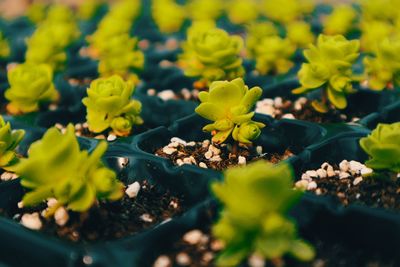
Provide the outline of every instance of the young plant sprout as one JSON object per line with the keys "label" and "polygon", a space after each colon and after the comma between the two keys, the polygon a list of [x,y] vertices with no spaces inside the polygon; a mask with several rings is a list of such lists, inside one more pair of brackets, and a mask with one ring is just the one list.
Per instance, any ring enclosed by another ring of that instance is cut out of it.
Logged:
{"label": "young plant sprout", "polygon": [[15,171],[20,177],[22,186],[30,190],[24,196],[22,201],[24,206],[34,206],[49,198],[56,198],[58,205],[50,210],[46,215],[51,216],[60,205],[64,205],[69,209],[80,212],[86,211],[95,203],[96,199],[101,200],[115,200],[120,199],[123,195],[123,184],[117,180],[115,172],[103,165],[101,158],[107,148],[107,143],[103,141],[99,143],[95,150],[90,154],[85,150],[81,151],[75,134],[74,125],[68,125],[65,134],[61,134],[57,128],[53,127],[46,132],[42,139],[32,144],[28,153],[28,158],[22,159],[15,167]]}
{"label": "young plant sprout", "polygon": [[10,52],[10,47],[7,40],[4,37],[2,32],[0,30],[0,59],[3,59],[9,57],[11,50]]}
{"label": "young plant sprout", "polygon": [[83,104],[87,107],[87,116],[86,116],[90,131],[96,133],[103,132],[110,127],[116,136],[126,136],[130,134],[134,125],[139,125],[144,122],[140,116],[141,108],[141,103],[137,100],[131,99],[134,89],[133,83],[130,81],[125,81],[119,76],[115,75],[108,78],[100,78],[93,81],[87,91],[88,96],[82,100]]}
{"label": "young plant sprout", "polygon": [[208,84],[214,81],[223,80],[230,80],[244,75],[244,69],[242,65],[242,60],[239,55],[243,45],[243,41],[241,37],[237,36],[231,36],[223,30],[215,28],[204,31],[191,31],[186,43],[183,46],[184,53],[179,56],[179,63],[183,69],[186,76],[193,77],[197,77],[201,78],[203,83]]}
{"label": "young plant sprout", "polygon": [[287,39],[289,39],[292,43],[301,48],[306,48],[310,43],[314,43],[315,39],[315,37],[311,29],[311,25],[308,23],[304,21],[296,21],[290,23],[286,25],[286,33]]}
{"label": "young plant sprout", "polygon": [[233,0],[235,1],[231,1],[228,5],[227,10],[228,17],[231,22],[235,24],[244,24],[249,23],[256,20],[259,14],[258,8],[256,2],[252,0]]}
{"label": "young plant sprout", "polygon": [[372,52],[376,51],[379,43],[384,39],[390,37],[394,37],[396,30],[394,26],[390,23],[383,21],[362,21],[360,27],[362,33],[360,38],[361,50],[365,52]]}
{"label": "young plant sprout", "polygon": [[173,33],[179,31],[183,24],[186,18],[186,12],[185,7],[178,4],[173,0],[154,0],[152,3],[152,16],[159,30],[163,33]]}
{"label": "young plant sprout", "polygon": [[197,20],[217,20],[221,15],[224,10],[224,1],[220,0],[189,0],[186,5],[186,9],[189,14],[189,18],[196,21]]}
{"label": "young plant sprout", "polygon": [[207,125],[202,130],[213,133],[212,141],[215,143],[223,143],[232,134],[233,139],[238,142],[245,144],[251,144],[253,140],[259,137],[261,130],[265,125],[263,123],[255,122],[251,120],[255,113],[250,111],[262,93],[262,89],[258,87],[254,87],[250,89],[245,85],[242,77],[231,81],[217,81],[212,83],[208,92],[200,92],[199,97],[201,104],[195,110],[196,114],[214,122]]}
{"label": "young plant sprout", "polygon": [[31,37],[27,41],[27,50],[25,56],[26,62],[34,64],[49,64],[54,70],[58,70],[62,69],[67,58],[65,50],[68,46],[78,38],[80,34],[73,13],[69,8],[62,6],[53,6],[48,12],[46,19],[40,23],[38,27]]}
{"label": "young plant sprout", "polygon": [[11,102],[7,106],[7,110],[12,114],[28,113],[31,112],[38,111],[40,104],[57,101],[59,95],[53,84],[53,72],[50,66],[43,64],[38,65],[30,63],[25,63],[17,66],[8,72],[8,79],[10,86],[5,92],[5,98]]}
{"label": "young plant sprout", "polygon": [[334,8],[331,14],[326,17],[323,22],[323,28],[324,34],[329,35],[337,35],[339,34],[344,35],[350,31],[357,17],[357,12],[353,9],[351,5],[338,5],[334,7]]}
{"label": "young plant sprout", "polygon": [[317,111],[323,113],[328,112],[329,108],[328,100],[335,108],[344,109],[347,105],[346,95],[353,92],[352,82],[356,80],[355,76],[352,71],[352,66],[359,55],[359,40],[353,40],[349,41],[341,35],[332,36],[320,35],[317,41],[317,45],[310,45],[310,48],[304,51],[304,55],[309,63],[303,63],[298,75],[301,87],[293,90],[293,93],[300,94],[315,90],[322,88],[322,101],[315,100],[311,103]]}
{"label": "young plant sprout", "polygon": [[46,13],[47,5],[44,3],[35,1],[29,5],[27,10],[26,13],[27,18],[32,22],[36,24],[37,24],[43,21],[46,17]]}
{"label": "young plant sprout", "polygon": [[247,26],[246,47],[247,53],[249,58],[254,59],[256,58],[256,50],[263,38],[278,35],[278,31],[274,24],[271,22],[256,22],[252,23]]}
{"label": "young plant sprout", "polygon": [[[79,4],[77,11],[77,17],[82,20],[89,20],[95,17],[101,7],[104,3],[103,1],[91,0],[86,0]],[[129,1],[131,2],[140,4],[140,1]]]}
{"label": "young plant sprout", "polygon": [[294,54],[296,50],[296,46],[288,39],[284,39],[276,35],[274,36],[264,37],[261,41],[256,48],[256,70],[258,70],[260,74],[265,75],[271,73],[283,74],[288,72],[295,64],[291,61],[291,58]]}
{"label": "young plant sprout", "polygon": [[263,2],[263,9],[264,15],[272,21],[280,23],[284,25],[290,22],[297,20],[302,19],[304,15],[310,13],[314,10],[315,6],[312,0],[306,0],[302,1],[294,0],[267,0]]}
{"label": "young plant sprout", "polygon": [[15,150],[16,148],[22,140],[25,134],[25,130],[12,130],[9,122],[6,123],[0,114],[0,168],[10,171],[13,171],[14,166],[19,160],[16,154]]}
{"label": "young plant sprout", "polygon": [[104,77],[110,76],[115,74],[132,80],[136,83],[138,79],[136,75],[134,73],[138,72],[143,69],[144,65],[144,56],[143,52],[137,49],[137,39],[131,37],[127,34],[119,34],[111,37],[99,47],[99,61],[98,70],[101,76]]}
{"label": "young plant sprout", "polygon": [[392,176],[397,180],[397,174],[400,173],[400,122],[390,124],[379,124],[376,129],[371,132],[371,134],[366,137],[360,139],[360,145],[363,150],[370,156],[370,159],[365,162],[366,165],[376,171],[387,171],[392,172]]}
{"label": "young plant sprout", "polygon": [[212,190],[223,206],[219,220],[212,228],[214,236],[225,243],[225,248],[217,259],[217,266],[238,266],[245,259],[253,253],[268,260],[278,260],[288,254],[301,261],[307,261],[312,259],[315,253],[313,248],[307,243],[298,237],[296,224],[288,215],[289,211],[301,197],[302,192],[298,190],[293,190],[293,171],[287,163],[281,163],[277,165],[262,161],[258,161],[243,167],[235,167],[225,171],[223,182],[213,183]]}
{"label": "young plant sprout", "polygon": [[376,52],[373,57],[369,56],[364,58],[364,63],[366,75],[368,80],[368,84],[371,89],[378,90],[382,90],[386,88],[391,88],[396,87],[400,85],[400,39],[393,40],[388,38],[386,38],[379,43]]}

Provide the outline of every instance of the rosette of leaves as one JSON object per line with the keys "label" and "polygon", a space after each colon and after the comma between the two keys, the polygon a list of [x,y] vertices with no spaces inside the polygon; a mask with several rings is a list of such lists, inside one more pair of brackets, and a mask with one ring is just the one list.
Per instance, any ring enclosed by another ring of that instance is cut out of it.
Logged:
{"label": "rosette of leaves", "polygon": [[360,145],[363,150],[369,155],[370,159],[365,162],[366,165],[371,168],[378,171],[390,171],[397,175],[397,173],[400,173],[400,122],[390,124],[378,124],[377,128],[372,131],[371,134],[366,137],[360,139]]}
{"label": "rosette of leaves", "polygon": [[118,1],[112,5],[110,10],[108,14],[106,15],[116,18],[120,18],[118,19],[129,21],[133,24],[134,21],[139,15],[141,11],[141,1],[123,0],[122,1]]}
{"label": "rosette of leaves", "polygon": [[259,14],[258,7],[256,2],[252,0],[233,0],[228,4],[227,9],[227,14],[230,21],[235,24],[244,24],[249,23],[256,20]]}
{"label": "rosette of leaves", "polygon": [[[104,1],[100,0],[101,1],[95,0],[87,0],[80,3],[77,10],[77,17],[82,20],[89,20],[95,17],[104,3]],[[131,1],[134,2],[138,2],[136,1]]]}
{"label": "rosette of leaves", "polygon": [[368,83],[370,88],[376,90],[382,90],[388,88],[395,87],[400,85],[400,39],[393,40],[386,37],[378,46],[376,52],[373,57],[369,56],[364,58],[364,63],[366,75],[368,78]]}
{"label": "rosette of leaves", "polygon": [[251,120],[255,113],[250,111],[262,93],[262,89],[258,87],[254,87],[250,89],[245,85],[242,78],[238,78],[232,81],[217,81],[212,83],[208,92],[200,92],[199,97],[201,104],[194,110],[197,114],[213,122],[205,126],[202,130],[213,133],[212,141],[215,143],[222,143],[232,134],[233,139],[238,142],[245,144],[251,144],[253,140],[259,137],[261,130],[265,125],[263,123],[255,122]]}
{"label": "rosette of leaves", "polygon": [[219,80],[230,80],[244,75],[244,69],[242,65],[242,60],[239,55],[240,52],[243,46],[243,41],[240,36],[231,36],[223,30],[214,28],[206,31],[193,31],[188,37],[187,41],[183,46],[184,52],[179,57],[179,64],[183,69],[186,76],[193,77],[200,77],[204,82],[208,83]]}
{"label": "rosette of leaves", "polygon": [[284,39],[276,35],[274,36],[264,37],[258,45],[256,49],[256,69],[260,74],[265,75],[271,73],[283,74],[288,72],[292,68],[294,64],[291,60],[291,58],[294,54],[296,50],[296,46],[288,39]]}
{"label": "rosette of leaves", "polygon": [[87,91],[88,96],[82,100],[83,104],[87,107],[87,117],[88,126],[90,131],[96,133],[102,132],[109,128],[118,136],[126,136],[130,134],[134,125],[138,125],[144,123],[140,116],[141,108],[141,103],[137,100],[131,99],[134,89],[133,83],[130,81],[125,81],[119,76],[115,75],[108,78],[100,78],[93,81]]}
{"label": "rosette of leaves", "polygon": [[307,14],[311,13],[314,9],[315,5],[312,0],[306,0],[302,1],[294,0],[263,0],[263,7],[262,12],[263,10],[265,16],[273,21],[280,23],[284,25],[288,23],[296,20],[301,19]]}
{"label": "rosette of leaves", "polygon": [[171,33],[178,32],[181,28],[186,18],[186,12],[185,7],[178,4],[173,0],[153,0],[152,5],[152,16],[159,30],[163,33]]}
{"label": "rosette of leaves", "polygon": [[101,76],[110,76],[114,74],[119,75],[123,77],[127,77],[130,71],[138,72],[143,69],[144,65],[144,55],[142,51],[138,50],[137,45],[137,39],[131,37],[127,34],[122,34],[108,38],[107,42],[102,43],[99,47],[99,61],[98,70]]}
{"label": "rosette of leaves", "polygon": [[304,21],[297,21],[287,24],[286,29],[286,36],[292,43],[301,48],[303,48],[307,47],[309,43],[314,43],[315,39],[315,37],[311,29],[311,25],[308,23]]}
{"label": "rosette of leaves", "polygon": [[50,66],[43,64],[38,65],[30,63],[23,63],[8,71],[8,79],[10,86],[5,92],[5,98],[11,102],[7,106],[8,111],[13,114],[26,113],[38,111],[41,104],[55,101],[58,99],[59,95],[53,84],[53,72]]}
{"label": "rosette of leaves", "polygon": [[378,1],[368,0],[363,0],[365,1],[360,1],[360,5],[361,9],[362,17],[365,20],[371,21],[376,20],[385,21],[389,22],[390,21],[394,21],[398,16],[398,2],[395,0],[382,0]]}
{"label": "rosette of leaves", "polygon": [[379,43],[386,38],[395,36],[396,29],[392,24],[384,21],[362,21],[360,27],[362,32],[360,37],[361,49],[366,52],[375,52]]}
{"label": "rosette of leaves", "polygon": [[278,31],[277,29],[272,22],[253,22],[247,26],[246,47],[248,57],[254,59],[256,56],[256,49],[259,45],[262,39],[266,37],[271,36],[278,35]]}
{"label": "rosette of leaves", "polygon": [[335,6],[331,14],[326,17],[323,22],[323,28],[324,34],[331,35],[335,35],[340,34],[344,35],[349,32],[352,28],[357,17],[357,13],[351,5],[339,5]]}
{"label": "rosette of leaves", "polygon": [[64,135],[55,127],[49,129],[45,134],[42,139],[32,144],[28,152],[28,158],[22,159],[15,167],[15,171],[20,177],[22,186],[30,190],[24,196],[22,201],[25,206],[34,206],[49,198],[55,198],[59,204],[65,206],[69,209],[80,212],[86,211],[95,203],[96,199],[101,200],[117,200],[123,196],[123,184],[117,180],[115,172],[103,165],[101,158],[107,148],[107,143],[104,141],[99,143],[90,155],[86,150],[81,151],[75,133],[74,125],[69,124]]}
{"label": "rosette of leaves", "polygon": [[186,8],[189,14],[190,19],[195,20],[217,20],[221,15],[224,10],[224,2],[221,0],[189,0],[186,5]]}
{"label": "rosette of leaves", "polygon": [[0,114],[0,168],[10,171],[13,171],[14,166],[19,160],[15,151],[16,148],[22,140],[25,134],[25,130],[12,130],[9,122],[6,123]]}
{"label": "rosette of leaves", "polygon": [[346,38],[340,35],[333,36],[319,35],[316,45],[310,45],[309,49],[304,51],[304,55],[309,63],[303,63],[298,73],[298,75],[301,87],[293,90],[293,93],[300,94],[322,88],[322,102],[315,100],[312,103],[314,108],[320,112],[326,112],[329,110],[328,101],[335,107],[339,109],[344,109],[347,105],[346,95],[353,92],[352,82],[356,79],[352,71],[352,66],[359,55],[359,40],[354,40],[348,41]]}
{"label": "rosette of leaves", "polygon": [[27,9],[26,14],[26,15],[30,21],[36,24],[37,24],[43,21],[46,17],[46,13],[47,5],[41,2],[33,2],[35,3],[31,3]]}
{"label": "rosette of leaves", "polygon": [[298,237],[296,224],[288,215],[289,210],[296,204],[302,195],[301,191],[293,190],[293,171],[288,163],[281,163],[276,165],[263,161],[258,161],[243,167],[235,167],[225,171],[223,181],[212,184],[212,190],[222,205],[220,217],[212,229],[214,236],[225,243],[225,247],[217,259],[216,266],[239,266],[242,261],[253,253],[268,260],[278,260],[288,254],[301,261],[311,260],[315,254],[314,249],[307,243]]}
{"label": "rosette of leaves", "polygon": [[0,59],[3,59],[9,57],[11,50],[10,52],[10,47],[8,41],[4,37],[2,32],[0,30]]}

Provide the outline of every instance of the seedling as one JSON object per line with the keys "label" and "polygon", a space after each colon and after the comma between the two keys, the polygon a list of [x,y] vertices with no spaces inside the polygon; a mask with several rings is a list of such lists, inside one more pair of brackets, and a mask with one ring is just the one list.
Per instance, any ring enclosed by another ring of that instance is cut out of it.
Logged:
{"label": "seedling", "polygon": [[152,16],[159,30],[163,33],[173,33],[179,31],[183,24],[186,18],[186,11],[184,7],[178,4],[173,0],[154,0],[152,3]]}
{"label": "seedling", "polygon": [[286,36],[292,43],[301,48],[306,48],[310,43],[314,43],[315,39],[315,37],[312,31],[311,26],[310,24],[304,21],[296,21],[288,24],[287,23],[286,30]]}
{"label": "seedling", "polygon": [[290,22],[302,19],[304,15],[310,13],[314,10],[315,6],[314,1],[310,0],[299,1],[297,0],[269,0],[267,1],[263,1],[263,7],[262,11],[263,11],[266,17],[273,21],[280,23],[284,25]]}
{"label": "seedling", "polygon": [[103,141],[99,143],[95,150],[90,154],[85,150],[81,151],[75,133],[74,125],[68,125],[65,134],[61,134],[57,128],[53,127],[46,132],[42,139],[32,144],[28,153],[28,158],[22,159],[15,167],[15,171],[20,177],[22,186],[30,190],[24,196],[22,200],[24,206],[34,206],[49,198],[55,198],[58,204],[46,213],[49,217],[60,205],[65,206],[69,209],[80,212],[86,211],[94,204],[96,200],[115,200],[120,199],[123,195],[123,184],[117,180],[115,172],[103,165],[101,158],[107,148],[107,143]]}
{"label": "seedling", "polygon": [[296,224],[288,215],[289,210],[301,199],[302,191],[293,190],[293,171],[287,163],[282,163],[275,165],[261,160],[243,167],[235,167],[227,170],[224,174],[225,180],[212,184],[212,190],[217,198],[222,204],[223,208],[219,220],[212,228],[214,236],[225,243],[225,248],[217,259],[217,266],[239,266],[242,261],[251,254],[256,254],[268,260],[278,260],[288,254],[301,261],[307,261],[312,259],[315,253],[313,248],[307,243],[298,237]]}
{"label": "seedling", "polygon": [[186,42],[183,46],[184,53],[179,56],[179,64],[183,69],[186,76],[201,78],[204,83],[208,84],[214,81],[223,80],[230,80],[244,75],[244,69],[242,66],[242,60],[239,55],[243,45],[243,41],[241,37],[237,36],[231,36],[223,30],[214,28],[204,31],[191,31]]}
{"label": "seedling", "polygon": [[275,35],[275,36],[264,37],[261,41],[257,46],[255,50],[256,56],[256,70],[258,70],[260,74],[265,75],[271,73],[283,74],[288,72],[292,68],[294,64],[291,60],[291,58],[296,50],[296,46],[292,44],[289,39],[284,39],[280,37]]}
{"label": "seedling", "polygon": [[256,20],[259,14],[259,13],[256,1],[240,0],[234,0],[229,3],[227,9],[227,13],[229,18],[232,23],[237,24],[244,24],[249,23]]}
{"label": "seedling", "polygon": [[8,171],[13,171],[14,166],[19,160],[15,151],[16,148],[22,140],[25,134],[25,130],[12,130],[9,122],[6,123],[0,114],[0,168],[4,169]]}
{"label": "seedling", "polygon": [[400,85],[400,39],[393,40],[388,38],[386,38],[379,43],[376,51],[372,57],[368,56],[364,58],[365,71],[368,78],[368,84],[371,89],[378,90],[382,90],[386,88],[391,88],[396,87]]}
{"label": "seedling", "polygon": [[28,113],[31,112],[38,111],[40,104],[44,103],[53,102],[58,99],[59,95],[54,86],[52,81],[53,79],[53,72],[50,66],[44,64],[38,65],[30,63],[25,63],[17,66],[8,72],[8,79],[10,86],[5,92],[5,98],[11,102],[7,106],[7,110],[12,114]]}
{"label": "seedling", "polygon": [[201,104],[195,110],[196,114],[214,122],[207,125],[202,130],[213,133],[212,141],[215,143],[223,143],[232,134],[233,139],[238,142],[245,144],[251,144],[253,140],[259,137],[261,130],[265,125],[263,123],[255,122],[251,120],[255,113],[250,111],[262,93],[262,89],[258,87],[254,87],[250,89],[245,85],[242,78],[238,78],[232,81],[217,81],[212,83],[208,92],[200,92],[199,97]]}
{"label": "seedling", "polygon": [[352,66],[359,55],[359,40],[353,40],[349,41],[341,35],[332,36],[320,35],[317,41],[317,45],[310,45],[310,48],[304,51],[304,55],[309,63],[303,63],[298,75],[302,87],[293,90],[293,93],[298,94],[306,93],[315,90],[322,89],[322,101],[315,100],[311,103],[315,109],[322,113],[328,112],[329,108],[328,100],[335,108],[344,109],[347,105],[346,95],[355,91],[352,85],[356,78],[352,71]]}
{"label": "seedling", "polygon": [[249,58],[254,59],[256,56],[256,50],[263,38],[278,35],[278,31],[277,29],[272,22],[254,22],[248,25],[247,27],[246,48],[248,55]]}
{"label": "seedling", "polygon": [[323,22],[324,33],[328,35],[335,35],[339,34],[344,35],[349,32],[352,28],[355,21],[357,17],[357,13],[352,7],[351,5],[339,5],[335,6],[331,14],[327,16]]}
{"label": "seedling", "polygon": [[360,139],[360,145],[363,150],[370,156],[370,159],[365,162],[366,165],[374,170],[379,171],[387,171],[392,172],[392,176],[397,180],[397,174],[400,173],[400,122],[390,124],[379,124],[376,129],[371,132],[371,134],[366,137]]}
{"label": "seedling", "polygon": [[87,107],[87,116],[86,116],[90,131],[96,133],[102,132],[109,128],[118,136],[126,136],[130,134],[134,125],[139,125],[144,122],[140,116],[141,108],[141,103],[137,100],[131,99],[134,89],[133,83],[130,81],[125,81],[119,76],[115,75],[108,78],[100,78],[93,81],[87,91],[88,96],[82,100],[83,104]]}

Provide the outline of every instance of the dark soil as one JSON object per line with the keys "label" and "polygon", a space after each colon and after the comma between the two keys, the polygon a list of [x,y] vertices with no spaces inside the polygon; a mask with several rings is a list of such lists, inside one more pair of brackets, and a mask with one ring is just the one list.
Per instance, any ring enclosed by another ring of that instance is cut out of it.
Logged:
{"label": "dark soil", "polygon": [[192,156],[198,164],[202,162],[206,164],[208,168],[220,171],[227,169],[229,167],[238,165],[238,160],[239,156],[245,157],[247,163],[253,161],[262,159],[267,160],[272,163],[277,163],[288,158],[294,154],[288,149],[281,153],[263,153],[262,155],[258,155],[254,146],[249,147],[245,146],[238,146],[236,154],[229,150],[228,145],[220,145],[212,144],[216,147],[221,150],[220,157],[222,161],[211,161],[205,157],[205,153],[207,152],[209,148],[202,146],[202,142],[196,142],[196,145],[192,146],[188,146],[180,145],[177,147],[177,151],[170,155],[163,152],[163,148],[157,149],[154,153],[155,155],[169,159],[175,164],[178,165],[176,160],[187,158]]}
{"label": "dark soil", "polygon": [[[137,197],[132,199],[125,195],[121,200],[114,202],[100,202],[85,213],[69,212],[69,219],[66,225],[61,227],[55,223],[54,219],[42,220],[43,224],[42,232],[64,239],[75,242],[83,242],[106,241],[128,236],[143,230],[175,216],[181,213],[186,209],[182,197],[173,196],[170,192],[165,192],[159,188],[145,181],[141,183],[141,188]],[[34,209],[23,209],[17,210],[18,214],[22,214],[28,212],[42,211],[47,205],[43,205]],[[141,217],[145,214],[151,220],[143,220]],[[16,214],[9,214],[11,218]]]}
{"label": "dark soil", "polygon": [[318,187],[315,191],[318,190],[318,194],[332,196],[339,200],[343,205],[358,204],[366,205],[372,207],[378,207],[387,209],[400,210],[400,180],[393,181],[384,177],[382,179],[378,178],[363,178],[363,181],[355,185],[353,183],[354,177],[352,176],[342,179],[337,176],[332,177],[322,178],[317,178],[313,180],[317,183]]}
{"label": "dark soil", "polygon": [[304,104],[301,110],[294,109],[294,102],[287,100],[283,100],[283,107],[275,109],[281,110],[280,114],[277,114],[275,118],[277,119],[281,119],[283,115],[288,113],[292,114],[296,119],[319,123],[334,123],[351,122],[368,114],[368,112],[364,112],[360,110],[354,111],[343,110],[339,110],[331,107],[327,113],[320,113],[315,110],[312,106],[309,100]]}

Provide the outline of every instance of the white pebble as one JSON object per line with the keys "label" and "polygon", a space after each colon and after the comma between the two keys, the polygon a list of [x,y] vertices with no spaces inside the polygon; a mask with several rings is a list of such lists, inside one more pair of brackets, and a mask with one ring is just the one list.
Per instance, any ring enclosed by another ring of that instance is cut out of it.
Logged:
{"label": "white pebble", "polygon": [[192,161],[190,157],[185,157],[187,158],[183,158],[183,162],[184,164],[188,164],[191,165],[192,163]]}
{"label": "white pebble", "polygon": [[170,155],[177,151],[177,149],[172,147],[166,146],[161,150],[165,153],[165,154]]}
{"label": "white pebble", "polygon": [[307,173],[303,173],[301,179],[304,180],[308,181],[312,181],[312,179]]}
{"label": "white pebble", "polygon": [[176,164],[179,166],[183,165],[185,163],[181,160],[183,159],[177,159]]}
{"label": "white pebble", "polygon": [[263,153],[263,149],[262,146],[257,146],[256,149],[257,154],[260,155]]}
{"label": "white pebble", "polygon": [[283,99],[280,97],[276,97],[274,100],[274,106],[277,108],[281,108],[283,105]]}
{"label": "white pebble", "polygon": [[136,181],[137,182],[131,183],[133,184],[128,185],[127,190],[126,188],[125,192],[127,196],[128,194],[129,198],[135,198],[138,194],[140,190],[140,183]]}
{"label": "white pebble", "polygon": [[175,95],[174,91],[170,90],[166,90],[162,91],[157,94],[161,99],[165,101],[170,100],[175,98]]}
{"label": "white pebble", "polygon": [[339,167],[341,171],[346,172],[350,169],[350,165],[348,161],[346,160],[344,160],[339,163]]}
{"label": "white pebble", "polygon": [[189,142],[185,145],[188,146],[194,146],[197,144],[193,141]]}
{"label": "white pebble", "polygon": [[197,165],[197,163],[196,159],[192,156],[188,157],[190,158],[192,164],[193,163],[195,165]]}
{"label": "white pebble", "polygon": [[209,146],[210,144],[210,140],[204,140],[202,143],[202,147],[205,148]]}
{"label": "white pebble", "polygon": [[353,160],[349,162],[349,166],[350,170],[352,173],[352,174],[356,173],[360,173],[361,169],[365,168],[365,165],[364,165],[359,162]]}
{"label": "white pebble", "polygon": [[269,115],[273,117],[275,116],[275,108],[272,106],[263,106],[256,108],[255,112],[256,111],[258,113]]}
{"label": "white pebble", "polygon": [[293,114],[289,113],[285,114],[281,117],[284,119],[295,119],[295,116]]}
{"label": "white pebble", "polygon": [[203,234],[200,230],[193,230],[188,232],[182,237],[183,241],[191,245],[193,245],[197,244],[201,241]]}
{"label": "white pebble", "polygon": [[107,141],[111,142],[112,141],[116,140],[117,138],[117,136],[113,134],[109,134],[107,137]]}
{"label": "white pebble", "polygon": [[168,147],[173,148],[177,148],[180,144],[177,142],[172,142],[168,144]]}
{"label": "white pebble", "polygon": [[47,199],[47,205],[49,208],[53,207],[58,204],[58,201],[54,198],[51,198]]}
{"label": "white pebble", "polygon": [[171,261],[168,256],[164,255],[162,255],[158,257],[155,262],[154,261],[153,267],[170,267],[171,265]]}
{"label": "white pebble", "polygon": [[220,156],[218,155],[213,156],[211,159],[210,157],[210,161],[214,162],[218,162],[222,160]]}
{"label": "white pebble", "polygon": [[327,176],[327,172],[323,169],[319,168],[321,169],[319,169],[316,171],[319,178],[326,178]]}
{"label": "white pebble", "polygon": [[332,166],[328,163],[326,162],[324,162],[321,166],[321,168],[326,170],[330,167]]}
{"label": "white pebble", "polygon": [[214,155],[219,155],[221,152],[222,151],[213,145],[210,145],[209,148],[209,152],[210,150],[213,154]]}
{"label": "white pebble", "polygon": [[213,154],[209,149],[204,155],[206,159],[210,159],[213,155]]}
{"label": "white pebble", "polygon": [[313,190],[317,188],[318,187],[316,182],[312,181],[313,182],[308,183],[307,190]]}
{"label": "white pebble", "polygon": [[329,166],[327,170],[327,175],[328,177],[332,177],[336,176],[336,174],[332,167],[329,168]]}
{"label": "white pebble", "polygon": [[362,176],[366,176],[372,174],[373,172],[374,171],[370,168],[366,167],[362,169],[361,170],[361,174]]}
{"label": "white pebble", "polygon": [[362,177],[358,177],[354,179],[353,184],[354,185],[356,185],[363,181],[363,178]]}
{"label": "white pebble", "polygon": [[150,96],[155,96],[156,94],[156,90],[152,88],[150,88],[149,90],[148,88],[147,94]]}
{"label": "white pebble", "polygon": [[308,189],[308,187],[309,181],[305,180],[300,180],[295,183],[295,187],[299,189],[304,190]]}
{"label": "white pebble", "polygon": [[207,166],[204,162],[200,162],[199,165],[199,167],[207,169],[208,167]]}
{"label": "white pebble", "polygon": [[177,137],[172,137],[170,141],[172,142],[176,142],[185,146],[186,146],[186,141],[183,140]]}
{"label": "white pebble", "polygon": [[181,265],[182,266],[189,266],[191,263],[191,259],[188,254],[184,252],[181,252],[177,254],[176,259],[177,264]]}
{"label": "white pebble", "polygon": [[345,179],[350,177],[350,174],[346,172],[340,172],[339,177],[339,179]]}
{"label": "white pebble", "polygon": [[3,172],[0,177],[1,180],[3,181],[7,181],[12,180],[13,176],[14,176],[13,173],[7,172]]}
{"label": "white pebble", "polygon": [[256,254],[252,254],[248,259],[248,263],[250,267],[263,267],[265,266],[265,262],[264,258]]}
{"label": "white pebble", "polygon": [[26,227],[33,230],[38,230],[42,228],[42,223],[39,217],[39,213],[37,212],[30,214],[28,213],[24,214],[21,218],[21,224]]}
{"label": "white pebble", "polygon": [[153,218],[151,218],[151,216],[147,213],[143,214],[140,216],[140,218],[141,220],[145,222],[149,222],[149,223],[153,222]]}
{"label": "white pebble", "polygon": [[316,177],[314,178],[318,177],[318,175],[316,171],[314,170],[310,170],[306,171],[306,174],[311,177]]}
{"label": "white pebble", "polygon": [[24,207],[23,202],[24,201],[19,201],[17,204],[18,208],[21,209]]}
{"label": "white pebble", "polygon": [[64,207],[59,207],[54,214],[54,218],[57,225],[62,226],[63,226],[67,223],[69,219],[69,215],[67,211]]}
{"label": "white pebble", "polygon": [[238,159],[238,164],[241,165],[246,165],[246,158],[242,156],[239,156]]}

